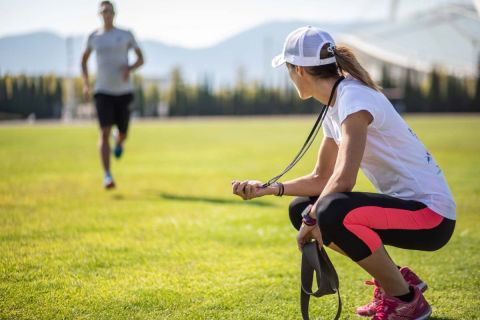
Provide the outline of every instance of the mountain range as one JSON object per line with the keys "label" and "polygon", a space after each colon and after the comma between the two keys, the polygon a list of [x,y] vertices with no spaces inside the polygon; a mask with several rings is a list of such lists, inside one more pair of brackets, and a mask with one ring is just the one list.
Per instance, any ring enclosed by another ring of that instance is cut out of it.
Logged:
{"label": "mountain range", "polygon": [[[322,24],[305,21],[290,21],[286,22],[272,22],[257,26],[233,36],[210,47],[193,49],[167,45],[159,41],[137,39],[145,55],[146,63],[139,72],[146,78],[164,79],[176,65],[180,68],[185,79],[192,82],[200,81],[206,77],[218,84],[231,84],[241,71],[244,78],[250,80],[254,79],[266,82],[279,81],[279,76],[270,67],[271,58],[282,50],[283,42],[288,33],[298,27],[312,24],[328,31],[333,35],[355,29],[360,23],[336,24]],[[50,32],[36,32],[26,34],[10,36],[0,38],[0,74],[13,73],[39,74],[52,73],[63,75],[70,73],[74,75],[80,75],[80,57],[84,46],[86,35],[66,38]],[[91,68],[95,70],[94,55],[89,63]],[[67,43],[70,43],[71,50],[67,50]]]}

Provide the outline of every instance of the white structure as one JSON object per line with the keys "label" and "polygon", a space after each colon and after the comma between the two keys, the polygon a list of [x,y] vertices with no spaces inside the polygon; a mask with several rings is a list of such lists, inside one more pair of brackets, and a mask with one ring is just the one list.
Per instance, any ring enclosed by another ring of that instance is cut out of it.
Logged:
{"label": "white structure", "polygon": [[469,1],[461,0],[447,2],[416,13],[408,18],[397,19],[393,13],[402,2],[393,0],[389,20],[367,25],[356,30],[349,30],[348,34],[338,34],[339,43],[343,43],[355,49],[359,54],[363,62],[373,69],[374,76],[378,79],[379,65],[385,63],[402,68],[410,68],[422,72],[428,72],[434,67],[459,76],[476,76],[480,55],[480,0]]}

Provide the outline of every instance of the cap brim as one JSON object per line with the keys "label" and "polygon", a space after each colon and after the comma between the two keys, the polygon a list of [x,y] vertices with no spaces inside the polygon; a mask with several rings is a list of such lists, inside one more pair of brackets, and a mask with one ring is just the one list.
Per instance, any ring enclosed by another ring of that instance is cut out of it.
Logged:
{"label": "cap brim", "polygon": [[283,54],[278,54],[280,55],[275,56],[272,60],[271,64],[273,68],[276,68],[284,64],[286,61]]}

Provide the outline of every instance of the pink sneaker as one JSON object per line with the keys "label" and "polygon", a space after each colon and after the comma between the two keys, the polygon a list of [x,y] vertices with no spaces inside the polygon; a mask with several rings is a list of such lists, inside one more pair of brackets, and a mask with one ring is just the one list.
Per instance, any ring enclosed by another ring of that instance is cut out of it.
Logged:
{"label": "pink sneaker", "polygon": [[432,312],[431,308],[419,288],[411,287],[414,291],[414,299],[410,302],[405,302],[397,298],[388,296],[384,294],[382,299],[376,309],[376,313],[372,320],[421,320],[428,319]]}
{"label": "pink sneaker", "polygon": [[[372,300],[366,305],[357,308],[356,312],[359,316],[368,317],[375,315],[377,306],[382,298],[383,292],[378,282],[374,279],[365,281],[365,284],[370,285],[374,285],[374,291]],[[420,291],[425,292],[428,288],[427,284],[420,279],[409,267],[403,267],[399,270],[405,280],[409,285],[420,289]]]}
{"label": "pink sneaker", "polygon": [[416,275],[409,267],[405,266],[400,269],[400,273],[401,273],[405,280],[410,286],[416,287],[421,290],[419,291],[425,292],[428,288],[427,284]]}
{"label": "pink sneaker", "polygon": [[373,297],[371,301],[366,305],[359,307],[356,309],[356,313],[360,316],[366,317],[370,317],[375,315],[377,306],[378,306],[382,299],[384,293],[378,282],[374,279],[373,280],[369,280],[365,281],[366,286],[367,285],[374,285]]}

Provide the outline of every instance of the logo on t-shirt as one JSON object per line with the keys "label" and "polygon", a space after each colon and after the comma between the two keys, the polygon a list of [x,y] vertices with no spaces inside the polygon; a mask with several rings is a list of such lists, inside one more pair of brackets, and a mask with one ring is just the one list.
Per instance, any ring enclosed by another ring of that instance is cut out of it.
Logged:
{"label": "logo on t-shirt", "polygon": [[438,164],[434,163],[434,161],[432,155],[427,151],[425,151],[426,153],[425,157],[427,164],[435,164],[435,167],[437,170],[436,174],[438,175],[442,173],[442,171]]}
{"label": "logo on t-shirt", "polygon": [[427,151],[426,153],[426,157],[425,155],[427,162],[428,163],[430,163],[432,159],[432,158],[431,154]]}
{"label": "logo on t-shirt", "polygon": [[412,136],[416,138],[418,140],[420,139],[418,137],[411,128],[408,128],[408,129]]}

